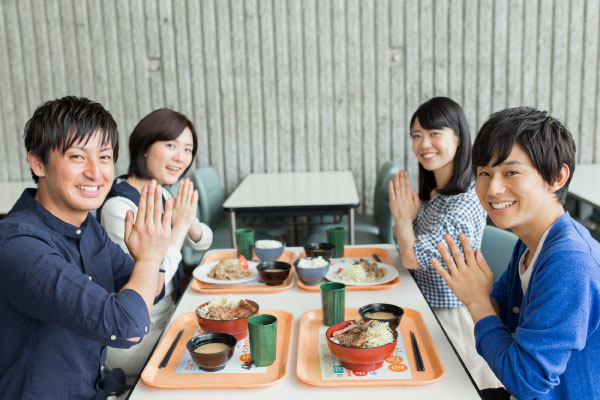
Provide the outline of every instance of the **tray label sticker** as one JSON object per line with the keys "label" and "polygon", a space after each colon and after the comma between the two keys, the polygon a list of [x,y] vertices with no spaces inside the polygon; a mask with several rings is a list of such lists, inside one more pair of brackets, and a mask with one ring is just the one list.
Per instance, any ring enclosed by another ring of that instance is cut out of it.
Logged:
{"label": "tray label sticker", "polygon": [[382,367],[377,370],[368,372],[355,372],[345,369],[337,358],[331,353],[327,344],[326,333],[328,327],[321,327],[319,330],[319,335],[318,348],[322,380],[339,380],[356,379],[371,380],[375,379],[384,380],[398,380],[402,379],[411,380],[412,376],[409,364],[401,334],[398,331],[398,338],[396,347],[391,355],[384,360]]}
{"label": "tray label sticker", "polygon": [[[267,367],[258,367],[250,363],[249,337],[247,336],[243,339],[238,341],[231,360],[226,364],[225,368],[219,371],[210,372],[200,369],[195,362],[187,349],[186,350],[175,371],[175,373],[202,373],[206,374],[223,373],[267,373]],[[202,334],[199,327],[194,335]]]}

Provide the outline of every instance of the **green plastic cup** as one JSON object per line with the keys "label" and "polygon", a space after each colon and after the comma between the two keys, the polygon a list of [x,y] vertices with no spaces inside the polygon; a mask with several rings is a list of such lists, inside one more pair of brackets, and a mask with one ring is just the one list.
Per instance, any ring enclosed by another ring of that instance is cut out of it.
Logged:
{"label": "green plastic cup", "polygon": [[267,314],[261,314],[248,318],[249,339],[251,360],[256,366],[268,366],[274,363],[276,359],[277,329],[277,317]]}
{"label": "green plastic cup", "polygon": [[326,229],[327,241],[335,246],[333,256],[334,258],[338,258],[343,257],[344,251],[344,244],[345,240],[346,232],[345,228],[341,226],[333,226],[335,227],[330,227]]}
{"label": "green plastic cup", "polygon": [[235,232],[237,252],[238,257],[242,254],[247,260],[251,260],[253,255],[254,231],[250,229],[237,229]]}
{"label": "green plastic cup", "polygon": [[328,326],[332,326],[345,320],[345,291],[346,285],[342,283],[334,282],[320,284],[323,316],[323,323]]}

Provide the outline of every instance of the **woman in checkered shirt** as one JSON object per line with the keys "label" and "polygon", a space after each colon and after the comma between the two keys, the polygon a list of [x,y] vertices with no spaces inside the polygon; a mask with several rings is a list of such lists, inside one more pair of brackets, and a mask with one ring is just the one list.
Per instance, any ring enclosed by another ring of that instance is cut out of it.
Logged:
{"label": "woman in checkered shirt", "polygon": [[406,170],[400,172],[389,185],[390,209],[395,223],[394,232],[404,267],[414,271],[414,277],[445,329],[480,389],[502,386],[482,358],[476,353],[473,322],[467,309],[456,297],[433,267],[430,259],[435,258],[442,260],[435,244],[444,240],[444,234],[450,234],[458,244],[460,231],[465,234],[474,248],[480,247],[486,220],[486,214],[475,193],[475,182],[471,167],[471,140],[468,125],[462,108],[453,100],[443,97],[435,97],[422,104],[412,116],[410,124],[413,151],[419,162],[419,194],[412,190]]}

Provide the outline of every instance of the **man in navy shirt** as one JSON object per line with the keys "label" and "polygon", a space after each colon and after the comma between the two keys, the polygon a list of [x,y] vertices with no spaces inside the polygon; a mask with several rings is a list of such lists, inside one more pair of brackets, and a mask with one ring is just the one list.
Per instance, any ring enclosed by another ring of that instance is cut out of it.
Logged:
{"label": "man in navy shirt", "polygon": [[114,175],[114,164],[118,155],[118,137],[117,126],[111,115],[99,104],[83,98],[65,97],[40,106],[26,125],[24,138],[28,161],[38,189],[27,189],[0,224],[0,312],[2,319],[0,330],[0,397],[13,399],[72,398],[105,398],[114,386],[114,377],[103,369],[107,345],[126,348],[136,344],[149,330],[149,313],[156,296],[162,290],[164,278],[158,269],[168,247],[170,236],[171,201],[167,202],[163,216],[160,186],[153,182],[142,190],[137,218],[134,225],[133,213],[128,214],[124,226],[126,242],[133,259],[109,239],[105,231],[88,211],[99,208],[110,188]]}

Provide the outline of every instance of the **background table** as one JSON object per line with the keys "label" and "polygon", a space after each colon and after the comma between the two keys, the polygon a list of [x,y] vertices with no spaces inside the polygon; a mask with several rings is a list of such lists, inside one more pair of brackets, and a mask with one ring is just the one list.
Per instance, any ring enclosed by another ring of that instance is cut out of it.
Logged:
{"label": "background table", "polygon": [[578,201],[577,208],[577,218],[582,221],[589,217],[592,213],[593,209],[600,211],[600,185],[597,183],[600,176],[600,165],[594,164],[577,164],[572,179],[569,185],[568,195],[572,197]]}
{"label": "background table", "polygon": [[6,182],[0,183],[0,217],[6,215],[10,210],[19,198],[24,190],[27,188],[35,188],[37,185],[31,180],[29,181]]}
{"label": "background table", "polygon": [[269,217],[288,216],[331,215],[347,214],[350,243],[354,245],[354,208],[358,207],[360,203],[353,176],[351,171],[321,171],[317,172],[259,173],[248,175],[223,204],[223,208],[230,213],[230,221],[232,246],[235,247],[236,216],[265,216]]}
{"label": "background table", "polygon": [[[296,286],[282,293],[248,294],[247,297],[258,302],[261,309],[279,309],[291,312],[294,316],[294,320],[287,367],[287,375],[283,380],[265,388],[253,389],[160,389],[149,387],[139,380],[129,398],[147,400],[173,398],[180,400],[204,398],[209,399],[231,399],[239,400],[241,396],[252,398],[287,400],[325,399],[329,400],[333,397],[346,400],[358,399],[363,400],[375,395],[386,398],[421,399],[480,399],[478,393],[419,289],[412,277],[406,269],[399,267],[401,281],[399,285],[391,289],[378,291],[354,291],[346,293],[346,308],[353,308],[376,302],[387,302],[415,309],[421,313],[435,343],[446,370],[445,376],[439,381],[424,386],[394,386],[322,388],[305,384],[299,381],[296,375],[299,321],[304,312],[321,307],[319,292],[309,292],[301,290]],[[197,293],[188,286],[175,311],[170,323],[179,315],[187,312],[194,311],[197,306],[213,298],[215,296]],[[400,265],[399,253],[393,245],[370,245],[386,249],[395,261],[396,266]],[[287,249],[299,254],[303,248],[293,247]]]}

